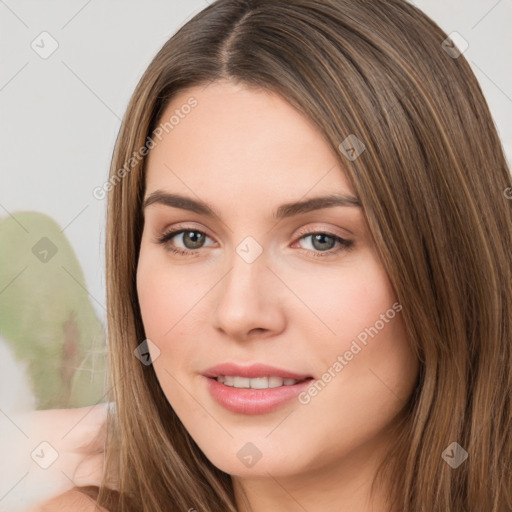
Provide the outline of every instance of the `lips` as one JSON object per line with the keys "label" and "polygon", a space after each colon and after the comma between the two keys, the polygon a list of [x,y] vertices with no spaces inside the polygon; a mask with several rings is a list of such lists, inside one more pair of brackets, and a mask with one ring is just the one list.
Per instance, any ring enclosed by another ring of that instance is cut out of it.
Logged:
{"label": "lips", "polygon": [[[295,400],[309,386],[312,379],[307,379],[292,385],[263,389],[246,389],[227,386],[219,382],[214,378],[207,378],[203,376],[206,388],[212,398],[221,406],[232,413],[247,415],[255,415],[271,413]],[[300,402],[296,401],[296,405]]]}
{"label": "lips", "polygon": [[[210,368],[202,374],[208,391],[213,399],[224,408],[233,413],[251,415],[271,413],[294,399],[309,385],[313,377],[304,373],[300,373],[260,363],[256,363],[249,366],[243,366],[233,363],[223,363]],[[282,385],[275,387],[271,386],[263,386],[257,380],[268,377],[267,383],[275,383],[282,378]],[[249,389],[245,386],[239,387],[230,385],[238,383],[243,380],[250,381],[251,385]],[[255,382],[258,388],[262,387],[262,389],[254,389]],[[227,383],[228,378],[234,382]]]}
{"label": "lips", "polygon": [[280,377],[284,379],[293,379],[300,382],[312,377],[311,375],[299,373],[260,363],[255,363],[249,366],[241,366],[234,363],[227,362],[212,367],[206,370],[203,374],[205,377],[216,378],[219,376],[236,376],[249,378],[268,377]]}

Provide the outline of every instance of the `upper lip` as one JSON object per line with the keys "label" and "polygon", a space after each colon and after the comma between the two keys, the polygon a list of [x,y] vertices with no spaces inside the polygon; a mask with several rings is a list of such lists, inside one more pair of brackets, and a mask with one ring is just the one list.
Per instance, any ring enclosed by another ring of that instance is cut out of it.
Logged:
{"label": "upper lip", "polygon": [[237,364],[228,362],[209,367],[203,374],[205,377],[215,378],[219,376],[238,376],[250,378],[267,377],[276,376],[285,379],[287,378],[302,381],[313,376],[298,373],[260,363],[255,363],[248,366],[241,366]]}

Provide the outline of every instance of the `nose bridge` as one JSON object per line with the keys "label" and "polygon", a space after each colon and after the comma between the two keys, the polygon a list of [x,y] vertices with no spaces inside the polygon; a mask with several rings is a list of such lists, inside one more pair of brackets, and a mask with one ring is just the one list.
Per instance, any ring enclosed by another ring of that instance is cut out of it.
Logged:
{"label": "nose bridge", "polygon": [[236,246],[230,260],[230,265],[231,269],[226,278],[223,294],[226,298],[248,302],[257,302],[259,294],[263,292],[268,280],[264,273],[268,273],[266,257],[263,251],[263,247],[253,240],[245,240]]}
{"label": "nose bridge", "polygon": [[276,301],[275,294],[270,293],[272,274],[267,267],[268,261],[262,246],[253,237],[246,237],[235,249],[229,261],[230,269],[219,289],[217,298],[216,317],[217,326],[223,330],[237,336],[243,336],[253,328],[271,329],[276,328],[272,324],[277,317]]}

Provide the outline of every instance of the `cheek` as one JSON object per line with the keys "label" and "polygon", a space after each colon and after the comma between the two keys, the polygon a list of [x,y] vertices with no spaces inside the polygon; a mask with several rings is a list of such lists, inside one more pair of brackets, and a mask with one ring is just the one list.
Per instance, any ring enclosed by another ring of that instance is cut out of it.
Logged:
{"label": "cheek", "polygon": [[137,270],[137,292],[146,336],[161,345],[174,334],[180,323],[197,301],[200,293],[195,282],[191,278],[191,274],[172,267],[169,263],[165,253],[162,249],[146,248],[142,245]]}
{"label": "cheek", "polygon": [[141,250],[137,272],[137,291],[140,308],[146,336],[151,339],[157,341],[172,325],[171,323],[173,314],[172,303],[172,297],[174,285],[171,280],[161,269],[160,266],[150,263],[149,258],[145,252]]}
{"label": "cheek", "polygon": [[188,363],[193,360],[195,347],[193,343],[180,343],[187,338],[187,330],[190,338],[190,322],[194,307],[201,295],[201,290],[197,289],[197,283],[191,282],[190,273],[181,271],[170,265],[164,251],[142,245],[137,270],[137,291],[143,325],[146,337],[158,348],[158,352],[150,345],[151,356],[155,373],[168,400],[174,405],[187,402],[187,397],[181,392],[181,388],[175,379],[182,380],[182,372],[188,368]]}
{"label": "cheek", "polygon": [[417,362],[411,351],[406,335],[401,312],[402,306],[398,301],[387,274],[375,256],[369,252],[358,256],[357,263],[335,272],[323,270],[314,276],[300,279],[302,295],[310,300],[311,308],[322,322],[311,322],[311,316],[299,321],[302,333],[309,333],[308,340],[318,339],[316,356],[320,362],[319,367],[337,377],[329,380],[329,375],[324,374],[326,381],[336,381],[331,391],[340,386],[350,390],[350,395],[364,401],[370,400],[376,391],[386,391],[386,385],[398,394],[406,396],[415,378]]}
{"label": "cheek", "polygon": [[[317,414],[322,415],[328,410],[327,403],[332,400],[337,402],[342,409],[352,411],[354,422],[345,423],[352,427],[356,424],[365,426],[367,433],[375,433],[402,408],[413,389],[418,369],[418,362],[412,352],[406,334],[401,312],[402,306],[398,301],[387,275],[381,265],[374,262],[368,262],[363,273],[347,278],[346,293],[339,295],[338,306],[343,306],[338,312],[335,328],[337,333],[336,342],[326,347],[325,368],[335,375],[323,397],[317,404],[320,408]],[[361,405],[368,410],[370,414],[361,409]],[[330,375],[324,375],[329,380]]]}
{"label": "cheek", "polygon": [[346,263],[337,267],[319,266],[314,270],[307,273],[289,272],[287,278],[294,281],[293,291],[310,309],[318,319],[316,321],[312,315],[300,315],[294,320],[302,325],[302,330],[309,333],[308,338],[317,338],[321,336],[323,348],[330,354],[329,348],[336,350],[348,348],[350,341],[377,322],[381,325],[380,317],[391,309],[389,316],[396,316],[392,307],[396,300],[395,294],[386,272],[370,250],[359,253]]}

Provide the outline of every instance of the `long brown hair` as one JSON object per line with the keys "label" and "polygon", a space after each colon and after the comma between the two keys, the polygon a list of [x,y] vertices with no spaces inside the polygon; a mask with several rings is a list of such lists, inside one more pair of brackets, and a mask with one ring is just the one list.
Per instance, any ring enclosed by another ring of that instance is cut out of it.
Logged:
{"label": "long brown hair", "polygon": [[[403,512],[499,512],[512,510],[511,468],[512,452],[512,203],[503,192],[512,185],[503,150],[481,89],[464,56],[458,54],[444,32],[420,10],[402,0],[217,0],[187,22],[162,48],[144,73],[129,103],[116,144],[108,184],[106,259],[111,396],[118,410],[109,420],[105,479],[97,500],[112,511],[161,511],[236,512],[232,478],[214,466],[199,449],[166,400],[152,366],[143,365],[132,353],[145,337],[137,297],[135,279],[143,222],[141,203],[144,193],[145,156],[140,152],[160,122],[163,111],[178,91],[224,78],[277,93],[313,121],[338,156],[360,200],[381,259],[397,294],[410,343],[420,363],[417,388],[406,405],[399,439],[381,469],[394,477],[390,492],[394,507]],[[468,459],[455,470],[441,456],[456,441],[468,454]],[[365,145],[358,158],[347,158],[342,141],[354,136]],[[107,491],[107,476],[118,475],[118,493]]]}

